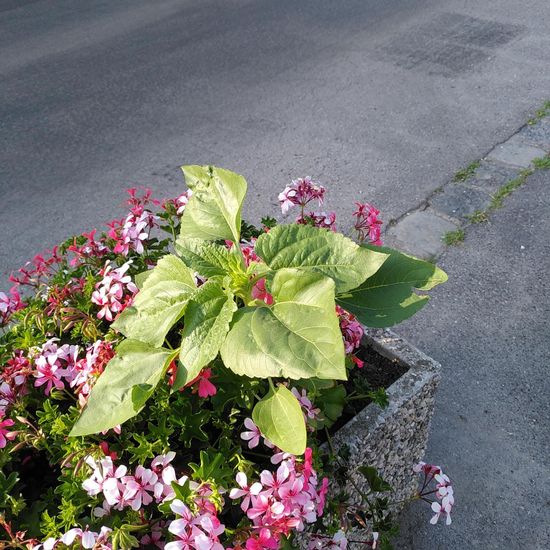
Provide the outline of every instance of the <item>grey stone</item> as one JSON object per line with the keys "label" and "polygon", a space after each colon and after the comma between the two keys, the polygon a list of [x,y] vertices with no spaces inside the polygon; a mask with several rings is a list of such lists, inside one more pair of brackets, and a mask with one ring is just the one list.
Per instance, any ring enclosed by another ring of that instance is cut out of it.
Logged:
{"label": "grey stone", "polygon": [[445,247],[441,237],[447,232],[456,230],[458,225],[437,215],[433,210],[429,209],[422,211],[417,211],[404,217],[395,226],[390,227],[386,235],[391,244],[398,248],[424,259],[430,259],[440,253]]}
{"label": "grey stone", "polygon": [[489,205],[491,198],[489,194],[479,189],[458,183],[451,183],[444,187],[443,191],[434,195],[430,200],[430,204],[434,209],[451,217],[459,219],[466,219],[475,212],[479,210],[485,210]]}
{"label": "grey stone", "polygon": [[538,147],[543,148],[546,152],[550,152],[550,118],[545,118],[532,125],[526,125],[519,133],[523,139]]}
{"label": "grey stone", "polygon": [[467,184],[471,186],[475,186],[483,189],[491,193],[496,191],[505,184],[519,175],[520,170],[519,168],[506,165],[499,163],[486,160],[482,160],[473,177],[467,180]]}
{"label": "grey stone", "polygon": [[491,160],[495,160],[509,164],[526,168],[530,166],[534,159],[542,157],[546,154],[544,150],[529,144],[524,141],[521,135],[516,134],[505,142],[497,146],[487,155],[487,159]]}
{"label": "grey stone", "polygon": [[[367,492],[368,486],[362,475],[357,470],[357,466],[366,465],[375,467],[383,478],[395,489],[391,494],[385,493],[392,501],[398,502],[409,499],[416,493],[418,481],[411,468],[424,457],[434,405],[436,390],[440,380],[440,365],[399,336],[388,330],[376,330],[366,329],[362,343],[389,359],[399,361],[410,369],[387,389],[389,404],[384,410],[375,404],[370,404],[334,434],[332,444],[337,450],[345,445],[349,450],[349,477],[362,491]],[[352,502],[358,503],[360,499],[350,481],[345,488],[352,497]],[[393,505],[393,511],[397,512],[403,507],[402,503]],[[305,537],[300,542],[300,548],[307,548]],[[333,486],[330,491],[338,491],[338,487]],[[356,548],[353,544],[347,548]],[[357,495],[355,502],[353,495]]]}

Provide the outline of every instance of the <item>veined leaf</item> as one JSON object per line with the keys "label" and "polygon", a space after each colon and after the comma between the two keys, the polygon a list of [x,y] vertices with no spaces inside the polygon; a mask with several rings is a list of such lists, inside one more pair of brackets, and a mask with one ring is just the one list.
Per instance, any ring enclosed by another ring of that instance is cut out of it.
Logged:
{"label": "veined leaf", "polygon": [[238,244],[240,238],[241,216],[242,204],[246,193],[247,185],[245,180],[242,176],[230,171],[210,166],[195,166],[182,166],[188,187],[194,191],[182,215],[180,233],[181,238],[195,238],[207,240],[229,239]]}
{"label": "veined leaf", "polygon": [[350,239],[340,234],[324,229],[301,225],[292,224],[290,225],[280,225],[259,236],[255,245],[255,251],[269,266],[273,270],[293,267],[305,271],[312,271],[320,273],[333,279],[336,285],[336,292],[345,292],[358,286],[367,278],[376,273],[387,257],[387,253],[359,246]]}
{"label": "veined leaf", "polygon": [[193,380],[206,365],[215,359],[224,340],[229,330],[229,325],[237,306],[230,291],[226,291],[213,281],[209,281],[200,287],[196,295],[188,304],[185,315],[185,320],[180,351],[178,370],[173,389],[176,390]]}
{"label": "veined leaf", "polygon": [[252,412],[252,419],[265,437],[283,451],[296,455],[302,455],[306,449],[307,435],[305,421],[299,402],[286,387],[281,385],[276,389],[270,391],[267,396],[257,403]]}
{"label": "veined leaf", "polygon": [[385,247],[374,247],[369,245],[364,247],[368,249],[380,249],[389,256],[379,270],[355,289],[337,296],[337,303],[355,315],[366,326],[374,328],[382,328],[394,325],[412,316],[424,306],[430,298],[426,295],[420,295],[415,293],[414,289],[426,291],[448,280],[445,272],[433,264]]}
{"label": "veined leaf", "polygon": [[334,281],[318,273],[296,269],[281,269],[274,275],[271,290],[275,303],[271,308],[266,306],[242,308],[235,315],[232,327],[221,349],[221,355],[225,365],[235,373],[252,377],[286,377],[295,379],[316,377],[322,379],[346,379],[344,347],[335,308],[334,295]]}
{"label": "veined leaf", "polygon": [[244,272],[244,268],[242,256],[235,248],[230,250],[226,247],[212,242],[205,241],[201,239],[192,239],[180,237],[176,243],[176,249],[183,262],[191,269],[206,277],[224,276],[234,272]]}
{"label": "veined leaf", "polygon": [[165,255],[157,264],[143,282],[143,288],[136,296],[132,305],[124,310],[111,326],[129,338],[145,342],[155,347],[161,346],[167,333],[170,329],[183,314],[188,301],[197,289],[195,283],[192,271],[179,259],[172,255]]}
{"label": "veined leaf", "polygon": [[81,436],[100,432],[112,428],[134,416],[141,410],[167,369],[170,361],[174,355],[174,351],[163,348],[155,348],[145,343],[133,340],[124,340],[117,348],[115,357],[110,361],[92,389],[87,403],[81,415],[70,432],[70,436]]}

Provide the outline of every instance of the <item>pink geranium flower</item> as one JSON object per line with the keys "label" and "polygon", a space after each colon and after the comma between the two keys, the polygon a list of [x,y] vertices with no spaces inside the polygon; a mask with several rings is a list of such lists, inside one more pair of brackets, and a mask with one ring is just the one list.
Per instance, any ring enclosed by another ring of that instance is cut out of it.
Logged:
{"label": "pink geranium flower", "polygon": [[14,425],[14,420],[8,419],[2,420],[2,416],[0,416],[0,449],[6,447],[8,441],[14,440],[18,432],[8,431],[7,427],[8,429]]}
{"label": "pink geranium flower", "polygon": [[260,278],[255,284],[252,289],[252,298],[263,301],[267,305],[272,305],[274,301],[272,296],[266,289],[266,283],[265,278]]}
{"label": "pink geranium flower", "polygon": [[232,488],[228,496],[232,499],[244,497],[241,503],[241,508],[245,513],[248,509],[250,504],[251,496],[257,496],[262,490],[262,484],[257,482],[253,483],[250,487],[247,484],[247,476],[243,471],[236,474],[236,481],[240,488]]}
{"label": "pink geranium flower", "polygon": [[254,422],[250,418],[246,418],[244,422],[245,427],[248,428],[248,431],[242,432],[240,435],[241,439],[248,441],[248,445],[249,449],[253,449],[259,444],[261,436],[261,432]]}

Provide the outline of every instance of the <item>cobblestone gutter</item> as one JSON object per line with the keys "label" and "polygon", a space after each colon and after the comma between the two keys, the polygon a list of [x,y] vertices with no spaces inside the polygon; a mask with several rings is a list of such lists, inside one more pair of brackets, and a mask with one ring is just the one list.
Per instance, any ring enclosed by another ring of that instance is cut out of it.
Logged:
{"label": "cobblestone gutter", "polygon": [[398,219],[390,223],[385,235],[384,243],[427,260],[435,260],[445,248],[445,244],[455,244],[463,239],[463,228],[470,224],[486,220],[486,214],[495,207],[495,201],[517,187],[523,184],[525,178],[542,165],[541,161],[550,162],[550,102],[546,102],[538,117],[530,121],[504,142],[496,146],[484,157],[457,173],[453,179],[430,195],[420,206],[406,213]]}

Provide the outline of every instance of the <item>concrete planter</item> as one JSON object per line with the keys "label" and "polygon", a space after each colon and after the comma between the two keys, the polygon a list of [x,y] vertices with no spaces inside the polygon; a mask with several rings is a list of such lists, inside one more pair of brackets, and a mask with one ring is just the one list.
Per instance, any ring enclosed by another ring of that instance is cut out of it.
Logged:
{"label": "concrete planter", "polygon": [[388,388],[389,406],[383,410],[376,404],[370,404],[334,434],[333,441],[335,448],[346,444],[350,451],[350,475],[356,483],[366,489],[363,476],[356,471],[353,466],[368,465],[376,467],[381,475],[395,490],[390,500],[400,501],[413,495],[417,487],[417,479],[412,470],[412,466],[423,458],[427,442],[430,422],[434,408],[435,394],[440,378],[440,365],[400,337],[388,330],[366,330],[363,341],[364,345],[372,348],[381,355],[389,359],[396,359],[410,369]]}
{"label": "concrete planter", "polygon": [[[333,442],[335,449],[347,444],[350,452],[349,475],[357,485],[366,491],[368,488],[362,475],[357,472],[356,467],[363,465],[375,466],[381,476],[395,489],[391,497],[391,501],[399,501],[411,497],[417,489],[417,477],[412,470],[413,465],[423,459],[427,442],[430,423],[434,408],[435,394],[440,378],[440,365],[390,330],[375,330],[367,329],[363,341],[363,345],[372,348],[381,355],[392,360],[396,360],[410,368],[387,389],[390,405],[382,410],[378,405],[370,404],[333,435]],[[299,540],[298,547],[307,549],[307,540],[305,536]],[[365,548],[365,545],[349,544],[348,548]],[[350,485],[347,489],[351,495],[358,493]],[[392,509],[397,513],[403,505],[397,505]]]}

